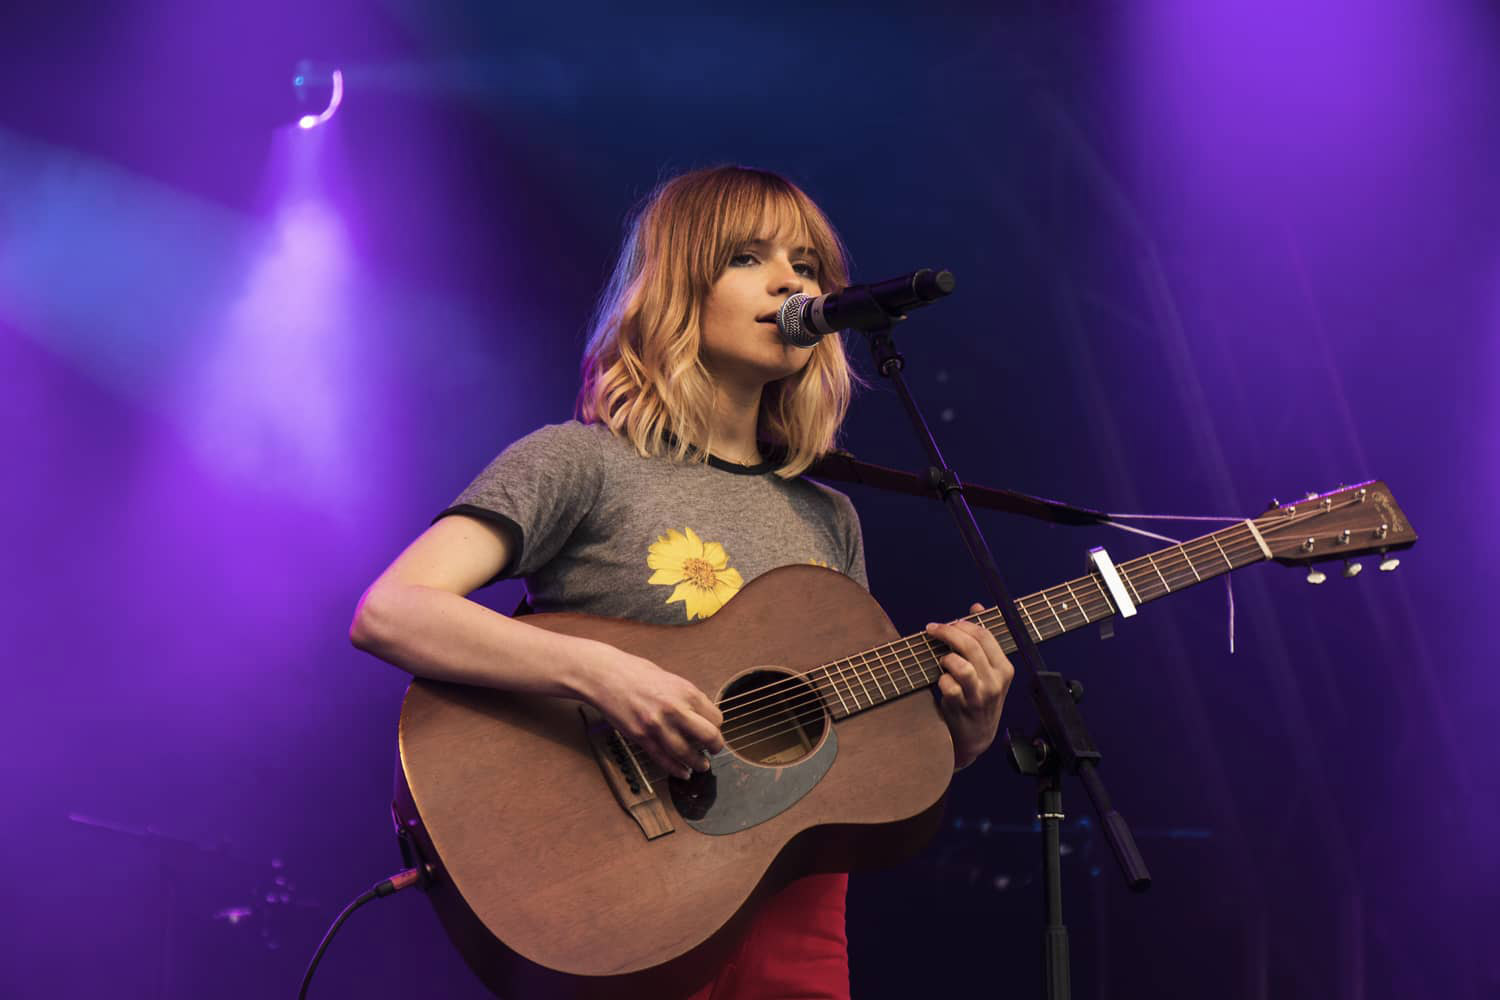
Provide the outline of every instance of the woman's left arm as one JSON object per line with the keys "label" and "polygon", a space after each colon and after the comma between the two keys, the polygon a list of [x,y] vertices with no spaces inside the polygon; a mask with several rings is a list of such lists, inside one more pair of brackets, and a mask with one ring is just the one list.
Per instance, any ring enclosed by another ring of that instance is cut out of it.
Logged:
{"label": "woman's left arm", "polygon": [[[926,633],[951,648],[939,661],[944,673],[938,680],[942,713],[953,737],[956,769],[969,765],[993,743],[997,732],[1003,704],[1014,675],[1014,669],[992,633],[975,622],[960,620],[945,624],[932,623],[926,626]],[[970,608],[971,614],[982,612],[983,606],[977,603]]]}

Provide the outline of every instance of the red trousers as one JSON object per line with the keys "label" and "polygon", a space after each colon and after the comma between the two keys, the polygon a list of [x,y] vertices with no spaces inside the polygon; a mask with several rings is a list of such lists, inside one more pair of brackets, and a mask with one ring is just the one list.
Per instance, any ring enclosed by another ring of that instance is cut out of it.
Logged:
{"label": "red trousers", "polygon": [[843,874],[809,876],[790,884],[764,903],[732,958],[712,981],[692,996],[689,1000],[849,1000],[850,991],[845,923],[845,899],[848,877]]}

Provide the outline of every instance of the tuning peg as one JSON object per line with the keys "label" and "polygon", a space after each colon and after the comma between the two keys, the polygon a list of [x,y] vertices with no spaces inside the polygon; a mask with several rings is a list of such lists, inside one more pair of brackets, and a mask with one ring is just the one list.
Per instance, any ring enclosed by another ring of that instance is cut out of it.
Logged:
{"label": "tuning peg", "polygon": [[1396,557],[1386,557],[1379,565],[1379,571],[1386,572],[1394,571],[1400,564],[1400,559]]}
{"label": "tuning peg", "polygon": [[1345,560],[1345,566],[1343,572],[1344,578],[1352,578],[1357,576],[1362,572],[1363,568],[1362,564],[1351,559],[1352,560]]}
{"label": "tuning peg", "polygon": [[1267,510],[1275,510],[1280,506],[1278,498],[1272,497],[1268,503]]}
{"label": "tuning peg", "polygon": [[1326,581],[1327,577],[1325,573],[1315,567],[1310,567],[1306,579],[1307,583],[1316,585],[1321,584]]}
{"label": "tuning peg", "polygon": [[1310,491],[1305,493],[1304,499],[1310,500],[1318,498],[1318,493]]}

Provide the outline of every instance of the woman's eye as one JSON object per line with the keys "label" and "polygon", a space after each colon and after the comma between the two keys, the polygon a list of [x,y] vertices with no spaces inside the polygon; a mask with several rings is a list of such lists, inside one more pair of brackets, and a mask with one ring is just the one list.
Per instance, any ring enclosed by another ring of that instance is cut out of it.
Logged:
{"label": "woman's eye", "polygon": [[[746,266],[759,262],[755,254],[748,252],[743,252],[730,257],[729,266],[741,267]],[[816,265],[810,262],[798,262],[792,265],[798,273],[813,280],[818,279],[818,270]]]}

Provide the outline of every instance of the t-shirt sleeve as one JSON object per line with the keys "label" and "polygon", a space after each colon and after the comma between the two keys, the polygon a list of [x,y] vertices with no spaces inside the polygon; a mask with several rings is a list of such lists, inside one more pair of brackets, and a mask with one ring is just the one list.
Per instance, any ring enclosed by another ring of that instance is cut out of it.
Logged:
{"label": "t-shirt sleeve", "polygon": [[530,575],[555,557],[598,499],[603,476],[598,435],[594,428],[575,422],[545,426],[513,443],[491,462],[438,518],[461,513],[499,526],[509,535],[512,546],[511,558],[495,579]]}
{"label": "t-shirt sleeve", "polygon": [[857,512],[852,502],[843,494],[835,491],[838,530],[846,551],[846,563],[843,571],[868,591],[869,587],[867,576],[861,526]]}

